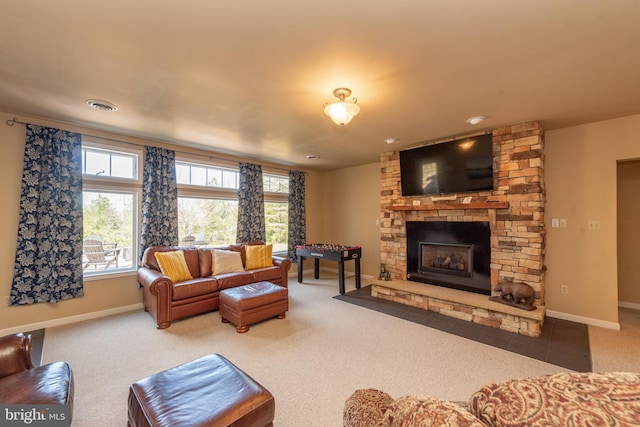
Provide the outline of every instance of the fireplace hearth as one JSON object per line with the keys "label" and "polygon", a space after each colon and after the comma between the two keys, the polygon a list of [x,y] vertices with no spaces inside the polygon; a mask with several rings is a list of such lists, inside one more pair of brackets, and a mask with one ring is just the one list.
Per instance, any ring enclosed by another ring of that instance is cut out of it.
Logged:
{"label": "fireplace hearth", "polygon": [[491,232],[489,222],[408,221],[406,225],[407,247],[407,279],[413,281],[487,295],[491,295],[490,265],[491,257],[490,236]]}

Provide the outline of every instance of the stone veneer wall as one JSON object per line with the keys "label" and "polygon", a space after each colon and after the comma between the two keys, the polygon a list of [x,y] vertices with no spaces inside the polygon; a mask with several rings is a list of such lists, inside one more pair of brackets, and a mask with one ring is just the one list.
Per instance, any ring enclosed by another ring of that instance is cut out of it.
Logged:
{"label": "stone veneer wall", "polygon": [[[544,166],[544,133],[538,122],[530,122],[497,129],[492,132],[494,153],[494,190],[460,195],[456,201],[434,201],[429,197],[401,197],[399,154],[397,150],[383,153],[381,159],[381,263],[385,264],[393,279],[406,280],[406,236],[405,221],[488,221],[491,226],[491,279],[492,289],[499,281],[510,280],[527,283],[536,290],[536,306],[544,305],[544,264],[545,242],[544,212],[545,198],[543,170]],[[463,204],[461,199],[467,196],[473,197],[469,204]]]}

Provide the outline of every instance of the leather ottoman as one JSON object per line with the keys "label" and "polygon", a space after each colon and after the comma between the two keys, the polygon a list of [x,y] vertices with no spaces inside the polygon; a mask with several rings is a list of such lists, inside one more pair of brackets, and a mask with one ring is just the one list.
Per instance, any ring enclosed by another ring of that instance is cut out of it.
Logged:
{"label": "leather ottoman", "polygon": [[218,354],[212,354],[150,376],[131,385],[128,400],[128,426],[134,427],[153,426],[167,426],[182,427],[201,426],[220,427],[224,426],[245,427],[253,427],[272,426],[275,412],[275,401],[270,392],[225,358]]}
{"label": "leather ottoman", "polygon": [[231,322],[235,324],[238,333],[243,333],[249,331],[249,325],[272,317],[276,317],[282,319],[286,317],[286,312],[288,309],[288,289],[269,282],[258,282],[255,283],[222,290],[219,297],[220,301],[219,310],[222,318],[222,322]]}

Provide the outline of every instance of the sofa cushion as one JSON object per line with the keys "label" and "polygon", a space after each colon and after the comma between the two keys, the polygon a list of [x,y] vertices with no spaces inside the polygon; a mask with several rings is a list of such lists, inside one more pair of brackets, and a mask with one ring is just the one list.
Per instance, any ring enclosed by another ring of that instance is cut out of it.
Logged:
{"label": "sofa cushion", "polygon": [[405,396],[393,401],[389,406],[384,415],[382,425],[392,427],[412,427],[425,426],[444,427],[448,426],[453,427],[484,427],[484,425],[468,410],[454,403],[426,396]]}
{"label": "sofa cushion", "polygon": [[228,273],[240,272],[244,271],[240,253],[235,251],[219,250],[213,250],[213,274],[216,275]]}
{"label": "sofa cushion", "polygon": [[162,273],[170,278],[173,283],[181,282],[187,280],[189,280],[193,278],[186,263],[183,250],[176,250],[178,251],[158,252],[155,255],[159,266]]}
{"label": "sofa cushion", "polygon": [[488,426],[520,425],[533,426],[552,426],[640,425],[640,374],[613,372],[600,374],[596,373],[563,373],[489,384],[484,386],[471,397],[471,411]]}
{"label": "sofa cushion", "polygon": [[177,301],[202,295],[210,294],[218,290],[219,285],[217,279],[210,277],[208,278],[197,278],[174,284],[173,289],[173,300]]}
{"label": "sofa cushion", "polygon": [[272,265],[271,267],[252,270],[250,273],[253,275],[253,281],[257,282],[260,281],[276,281],[278,282],[282,280],[282,272],[280,268]]}
{"label": "sofa cushion", "polygon": [[69,404],[69,413],[72,415],[74,390],[73,374],[68,363],[64,362],[56,362],[29,369],[0,379],[0,403],[5,404],[22,404],[27,403],[50,404]]}
{"label": "sofa cushion", "polygon": [[240,272],[236,273],[229,273],[213,276],[218,282],[219,290],[240,286],[254,282],[254,275],[250,272]]}
{"label": "sofa cushion", "polygon": [[247,270],[251,270],[261,268],[269,267],[273,266],[272,253],[272,244],[265,245],[247,245],[245,248],[246,255],[245,268]]}

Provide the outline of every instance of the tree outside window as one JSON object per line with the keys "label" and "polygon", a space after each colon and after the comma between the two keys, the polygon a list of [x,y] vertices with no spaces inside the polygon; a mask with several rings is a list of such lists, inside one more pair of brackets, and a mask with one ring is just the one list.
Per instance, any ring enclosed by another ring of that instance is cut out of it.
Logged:
{"label": "tree outside window", "polygon": [[179,238],[181,242],[187,242],[184,238],[191,238],[200,245],[209,247],[224,246],[235,243],[237,224],[237,200],[178,197],[178,214]]}

